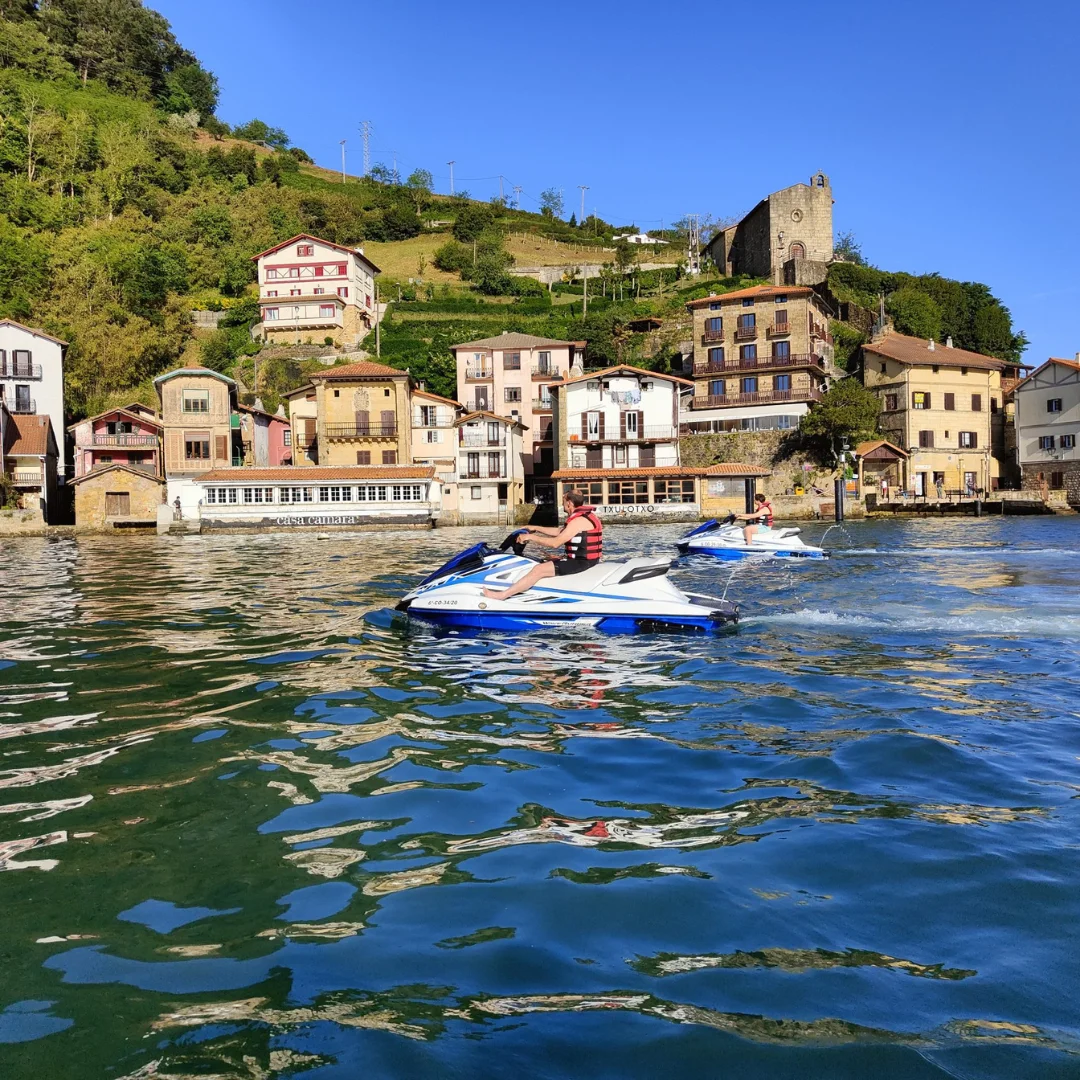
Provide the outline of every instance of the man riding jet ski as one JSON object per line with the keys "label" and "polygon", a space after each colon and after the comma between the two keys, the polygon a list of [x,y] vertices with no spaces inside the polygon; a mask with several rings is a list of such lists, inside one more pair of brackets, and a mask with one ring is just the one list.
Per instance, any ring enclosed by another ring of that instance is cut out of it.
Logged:
{"label": "man riding jet ski", "polygon": [[[600,562],[600,520],[579,496],[564,501],[571,520],[561,529],[522,529],[508,535],[498,550],[481,543],[460,552],[408,593],[396,607],[407,614],[445,625],[486,629],[527,629],[574,622],[613,632],[647,632],[665,630],[711,631],[738,622],[738,605],[728,600],[684,595],[666,577],[671,560],[656,557]],[[524,547],[531,539],[549,547],[567,544],[568,559],[546,563],[524,554]]]}
{"label": "man riding jet ski", "polygon": [[676,543],[682,554],[704,554],[727,560],[740,559],[754,555],[765,555],[778,558],[828,558],[828,553],[821,548],[805,544],[798,535],[799,527],[776,528],[772,527],[772,509],[761,493],[755,496],[756,503],[755,510],[740,517],[752,523],[743,528],[736,525],[737,516],[731,512],[723,522],[713,519],[692,530]]}

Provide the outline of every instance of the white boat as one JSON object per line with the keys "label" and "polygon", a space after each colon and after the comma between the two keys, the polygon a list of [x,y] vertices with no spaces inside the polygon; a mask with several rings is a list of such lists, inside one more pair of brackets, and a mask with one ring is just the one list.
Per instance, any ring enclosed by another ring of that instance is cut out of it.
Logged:
{"label": "white boat", "polygon": [[776,558],[801,558],[820,559],[828,557],[828,552],[821,548],[804,543],[798,527],[771,528],[757,531],[750,543],[746,542],[742,526],[736,524],[736,516],[732,513],[723,521],[712,519],[687,533],[676,545],[681,554],[702,554],[728,560],[742,559],[753,556],[766,556]]}

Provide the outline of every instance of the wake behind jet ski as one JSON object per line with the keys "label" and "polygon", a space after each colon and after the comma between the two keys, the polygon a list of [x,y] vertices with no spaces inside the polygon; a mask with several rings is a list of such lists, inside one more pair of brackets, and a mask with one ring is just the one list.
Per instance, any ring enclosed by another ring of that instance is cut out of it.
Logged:
{"label": "wake behind jet ski", "polygon": [[445,626],[485,629],[523,630],[577,623],[608,632],[715,631],[738,623],[738,606],[733,601],[688,595],[676,588],[666,577],[671,564],[669,559],[652,557],[598,562],[588,569],[571,575],[546,577],[524,592],[505,600],[485,596],[483,589],[506,589],[537,566],[540,560],[526,555],[521,537],[528,530],[518,530],[509,534],[497,550],[484,542],[463,550],[426,578],[400,601],[396,610]]}
{"label": "wake behind jet ski", "polygon": [[703,554],[727,560],[741,559],[753,556],[767,556],[777,558],[803,558],[820,559],[828,557],[828,552],[821,548],[805,544],[799,536],[799,527],[758,529],[753,532],[751,540],[747,541],[742,528],[735,524],[737,516],[733,512],[723,521],[713,519],[693,529],[676,543],[681,554]]}

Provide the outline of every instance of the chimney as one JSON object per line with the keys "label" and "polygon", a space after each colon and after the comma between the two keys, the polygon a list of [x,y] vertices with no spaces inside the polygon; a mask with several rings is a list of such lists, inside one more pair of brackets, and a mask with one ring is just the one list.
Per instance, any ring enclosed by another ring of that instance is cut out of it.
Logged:
{"label": "chimney", "polygon": [[279,402],[279,405],[275,414],[275,415],[283,418],[287,418],[284,409],[284,404]]}
{"label": "chimney", "polygon": [[262,400],[257,395],[254,400],[253,407],[258,410],[265,412],[265,409]]}
{"label": "chimney", "polygon": [[951,336],[947,336],[945,345],[947,349],[953,349],[953,340]]}
{"label": "chimney", "polygon": [[929,351],[935,351],[936,346],[934,340],[930,339],[927,347]]}

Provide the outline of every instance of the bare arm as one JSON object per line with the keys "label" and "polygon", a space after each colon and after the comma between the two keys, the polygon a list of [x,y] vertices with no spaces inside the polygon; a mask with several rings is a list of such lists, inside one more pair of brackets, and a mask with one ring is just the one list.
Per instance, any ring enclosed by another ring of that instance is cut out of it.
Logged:
{"label": "bare arm", "polygon": [[568,525],[558,532],[554,530],[545,530],[554,535],[550,538],[542,536],[533,536],[531,529],[529,539],[541,546],[552,548],[557,548],[562,546],[574,537],[581,533],[589,530],[589,522],[580,519]]}
{"label": "bare arm", "polygon": [[559,535],[562,527],[556,527],[530,526],[527,530],[528,534],[541,536],[554,537]]}

